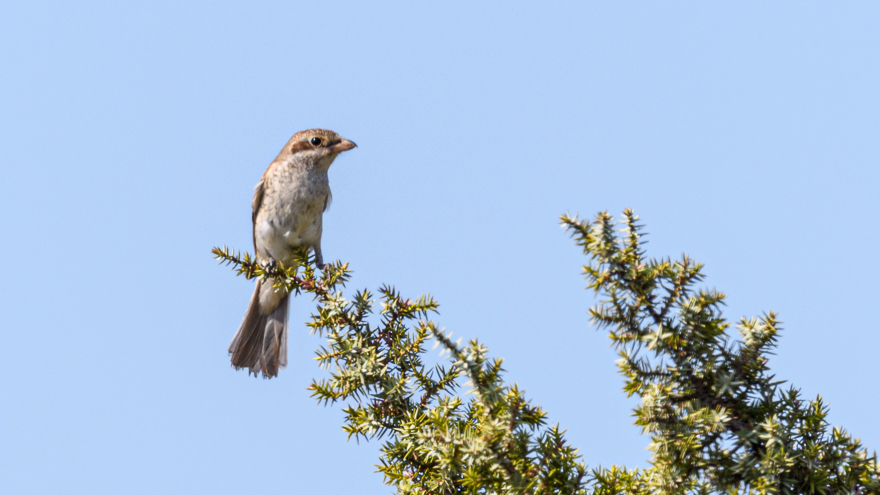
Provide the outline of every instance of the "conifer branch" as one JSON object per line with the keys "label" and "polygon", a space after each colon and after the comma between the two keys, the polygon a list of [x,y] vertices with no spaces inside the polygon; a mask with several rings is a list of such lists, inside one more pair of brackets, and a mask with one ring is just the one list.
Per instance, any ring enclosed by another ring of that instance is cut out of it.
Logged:
{"label": "conifer branch", "polygon": [[[346,299],[341,291],[352,272],[340,261],[318,275],[307,252],[300,253],[291,267],[261,264],[249,254],[215,247],[214,257],[247,278],[271,279],[275,287],[295,295],[310,293],[319,303],[307,326],[326,341],[314,358],[327,375],[308,386],[315,400],[326,405],[344,401],[345,433],[357,440],[384,439],[377,470],[402,494],[502,493],[507,494],[721,494],[880,493],[880,469],[877,458],[841,428],[828,429],[827,408],[820,397],[808,402],[793,386],[783,391],[767,365],[782,326],[775,312],[739,321],[739,341],[729,334],[731,324],[721,316],[725,294],[693,287],[703,279],[703,266],[685,255],[679,260],[644,258],[642,223],[632,210],[625,210],[621,225],[604,211],[590,222],[565,215],[560,219],[589,260],[583,270],[588,286],[601,300],[588,311],[594,323],[606,331],[621,357],[617,365],[625,380],[624,392],[640,397],[635,423],[651,436],[652,467],[632,470],[614,466],[588,470],[558,425],[547,426],[547,413],[526,399],[522,389],[504,382],[503,360],[490,357],[487,347],[478,341],[456,342],[431,319],[440,306],[428,295],[408,299],[390,286],[382,286],[375,295],[365,289]],[[446,361],[426,364],[428,340],[434,340]]]}

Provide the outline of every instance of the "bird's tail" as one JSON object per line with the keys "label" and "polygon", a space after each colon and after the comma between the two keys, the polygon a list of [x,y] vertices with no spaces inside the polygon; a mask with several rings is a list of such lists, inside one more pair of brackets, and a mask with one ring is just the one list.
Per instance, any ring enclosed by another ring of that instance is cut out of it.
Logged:
{"label": "bird's tail", "polygon": [[248,368],[255,376],[261,371],[266,378],[277,376],[279,369],[285,368],[287,363],[287,339],[289,294],[281,294],[274,291],[272,279],[258,280],[246,313],[228,349],[232,364],[237,369]]}

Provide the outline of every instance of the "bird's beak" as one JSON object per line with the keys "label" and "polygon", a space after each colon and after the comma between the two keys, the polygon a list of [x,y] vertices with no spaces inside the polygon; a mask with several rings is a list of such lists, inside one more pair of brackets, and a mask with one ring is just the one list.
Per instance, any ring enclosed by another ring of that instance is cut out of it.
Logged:
{"label": "bird's beak", "polygon": [[357,146],[354,142],[346,139],[341,139],[341,141],[329,147],[332,151],[337,153],[353,149]]}

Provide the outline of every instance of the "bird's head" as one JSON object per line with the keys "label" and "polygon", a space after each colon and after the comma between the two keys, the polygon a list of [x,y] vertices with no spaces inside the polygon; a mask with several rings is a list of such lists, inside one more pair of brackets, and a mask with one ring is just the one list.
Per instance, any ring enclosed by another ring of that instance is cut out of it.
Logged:
{"label": "bird's head", "polygon": [[338,154],[356,147],[356,143],[343,138],[333,131],[321,129],[311,129],[296,133],[285,146],[279,157],[296,162],[320,167],[325,169],[329,167]]}

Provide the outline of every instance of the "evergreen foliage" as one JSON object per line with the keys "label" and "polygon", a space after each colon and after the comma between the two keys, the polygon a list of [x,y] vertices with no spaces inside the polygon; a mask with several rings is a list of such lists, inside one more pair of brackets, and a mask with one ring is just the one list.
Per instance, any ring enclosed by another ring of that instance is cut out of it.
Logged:
{"label": "evergreen foliage", "polygon": [[[730,335],[731,324],[722,318],[723,293],[695,287],[703,279],[702,266],[685,255],[680,261],[644,259],[638,218],[628,209],[619,225],[605,212],[589,223],[566,215],[560,219],[589,259],[583,270],[589,286],[601,299],[589,312],[595,324],[605,329],[620,354],[618,365],[625,380],[624,392],[641,397],[635,421],[651,437],[652,467],[635,471],[619,467],[587,469],[559,426],[547,424],[547,413],[525,398],[524,391],[503,381],[502,359],[491,358],[486,347],[474,339],[465,345],[441,331],[431,318],[439,305],[427,294],[411,300],[386,285],[373,294],[363,289],[346,300],[341,290],[352,274],[347,265],[337,262],[319,276],[305,251],[295,266],[260,266],[250,255],[214,248],[214,255],[248,278],[273,276],[277,290],[313,294],[319,305],[308,326],[327,341],[315,358],[330,376],[311,382],[310,391],[320,404],[346,403],[344,431],[356,439],[384,439],[378,468],[387,483],[403,494],[501,493],[508,494],[734,494],[855,494],[880,493],[880,468],[877,459],[841,428],[829,429],[823,400],[803,400],[795,388],[786,388],[770,374],[766,361],[778,338],[780,323],[774,312],[738,322],[739,340]],[[446,363],[430,365],[424,359],[430,342],[441,347]]]}

